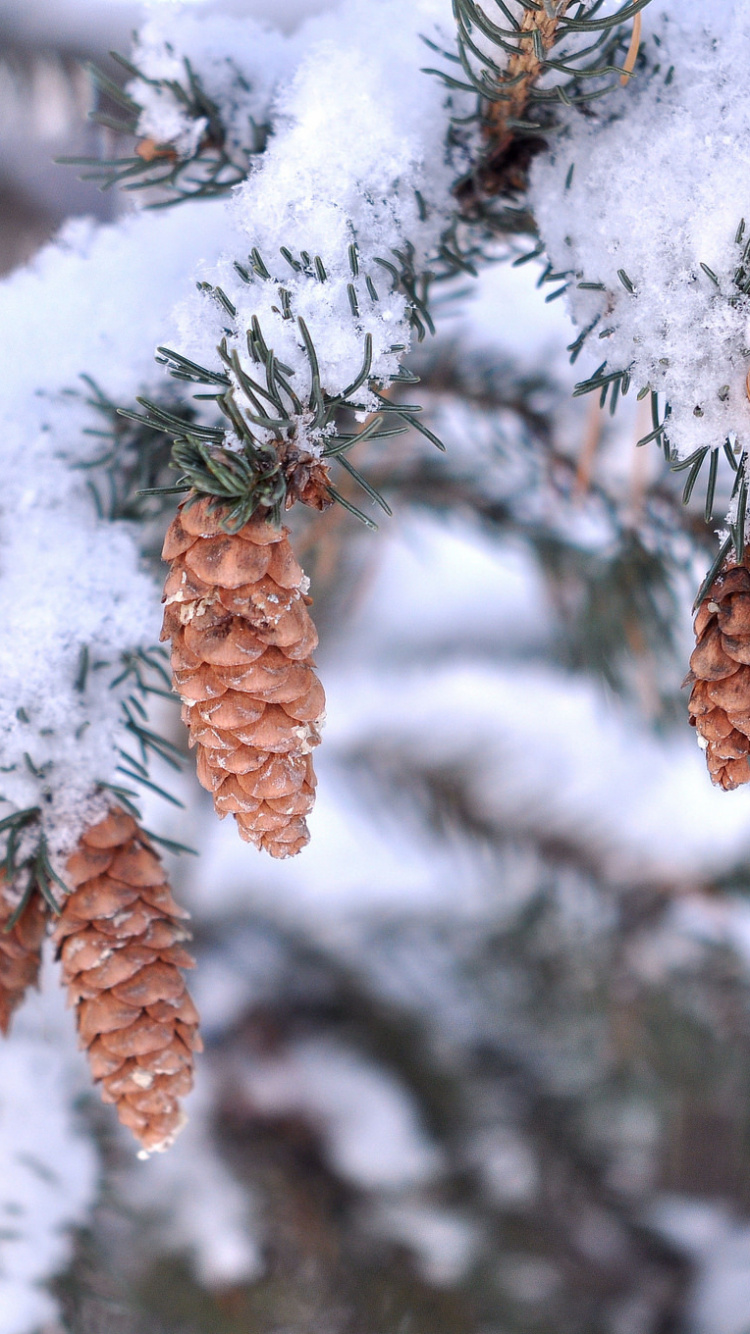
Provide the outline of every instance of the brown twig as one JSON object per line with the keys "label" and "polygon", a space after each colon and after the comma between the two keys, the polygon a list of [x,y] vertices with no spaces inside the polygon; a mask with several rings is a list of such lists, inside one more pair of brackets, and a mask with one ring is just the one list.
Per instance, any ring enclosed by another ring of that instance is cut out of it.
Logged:
{"label": "brown twig", "polygon": [[507,70],[500,84],[498,100],[491,102],[486,113],[485,132],[492,145],[492,158],[496,159],[505,153],[514,137],[514,133],[508,122],[522,117],[528,101],[531,88],[540,76],[545,61],[538,55],[538,43],[533,34],[538,31],[545,56],[554,44],[558,25],[572,1],[563,0],[553,15],[548,14],[546,6],[540,9],[526,9],[518,37],[518,50],[509,57]]}
{"label": "brown twig", "polygon": [[590,403],[583,444],[577,466],[573,494],[574,498],[581,499],[589,491],[594,460],[601,438],[604,413],[595,399]]}

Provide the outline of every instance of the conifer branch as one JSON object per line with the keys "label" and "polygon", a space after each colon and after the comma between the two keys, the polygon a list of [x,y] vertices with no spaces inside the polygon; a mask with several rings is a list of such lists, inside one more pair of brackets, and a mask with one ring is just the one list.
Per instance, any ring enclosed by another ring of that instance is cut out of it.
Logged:
{"label": "conifer branch", "polygon": [[536,84],[545,66],[545,57],[555,43],[560,22],[573,0],[561,0],[558,6],[526,8],[515,43],[516,48],[509,57],[506,70],[498,80],[494,98],[487,106],[484,129],[489,145],[489,157],[494,160],[502,157],[514,136],[514,121],[522,120],[529,98],[531,87]]}
{"label": "conifer branch", "polygon": [[[319,510],[336,501],[371,527],[376,526],[330,484],[330,465],[339,465],[377,505],[388,511],[383,499],[344,456],[359,443],[382,441],[415,428],[441,450],[441,440],[419,421],[420,405],[392,404],[382,389],[392,380],[415,384],[419,378],[403,368],[386,380],[372,373],[373,341],[369,331],[363,337],[361,361],[348,385],[340,392],[330,392],[321,380],[321,360],[304,317],[297,317],[298,341],[309,370],[309,391],[293,388],[294,370],[277,359],[255,315],[248,330],[237,329],[236,309],[222,289],[203,284],[206,294],[216,300],[234,324],[216,350],[225,370],[219,372],[203,367],[170,348],[159,347],[157,359],[177,381],[212,388],[215,392],[195,394],[195,400],[213,400],[226,422],[206,425],[197,421],[194,407],[180,415],[146,398],[137,399],[145,414],[121,407],[119,415],[136,423],[141,431],[163,432],[173,439],[171,467],[179,473],[177,485],[152,488],[140,494],[165,496],[189,491],[188,505],[208,496],[229,533],[240,530],[258,511],[279,524],[282,512],[297,500]],[[242,269],[242,281],[274,281],[257,250],[251,256],[254,276]],[[379,262],[399,280],[404,272],[413,273],[411,251],[397,254],[402,270],[383,260]],[[411,276],[407,279],[420,329],[424,332],[423,319],[433,326],[426,308],[414,289]],[[288,252],[288,262],[315,281],[321,281],[305,251],[298,261]],[[243,336],[255,369],[251,375],[239,356],[238,345]],[[292,316],[291,306],[279,303]]]}
{"label": "conifer branch", "polygon": [[[97,106],[89,118],[96,124],[137,140],[133,153],[114,158],[62,157],[56,159],[59,164],[83,167],[81,179],[97,182],[101,191],[119,187],[127,191],[152,191],[157,195],[144,206],[150,209],[169,207],[187,200],[213,198],[224,195],[247,177],[253,157],[264,151],[270,130],[270,125],[248,121],[249,138],[246,144],[234,143],[221,108],[207,93],[200,75],[186,57],[183,61],[184,75],[183,79],[148,78],[139,67],[113,50],[110,57],[134,80],[150,86],[177,105],[186,118],[200,129],[196,144],[188,150],[173,142],[159,142],[146,135],[139,136],[139,124],[144,108],[139,102],[93,64],[87,67],[99,96]],[[105,109],[108,102],[116,107],[116,115]]]}
{"label": "conifer branch", "polygon": [[[617,73],[626,84],[634,71],[638,53],[641,11],[651,0],[623,4],[615,14],[602,18],[596,15],[602,4],[596,0],[585,15],[582,3],[571,16],[572,0],[522,0],[524,13],[520,23],[501,2],[505,27],[490,20],[478,0],[452,0],[458,28],[459,59],[467,83],[432,69],[450,86],[478,93],[478,115],[486,148],[469,173],[457,183],[456,194],[464,209],[471,208],[482,218],[487,218],[486,199],[499,195],[523,193],[530,159],[545,146],[545,134],[552,126],[554,105],[585,104],[605,95],[616,85],[605,78]],[[615,63],[623,39],[622,26],[632,19],[635,25],[623,65]],[[576,51],[563,44],[566,38],[591,36],[591,43]],[[497,57],[488,54],[487,47],[496,47]]]}

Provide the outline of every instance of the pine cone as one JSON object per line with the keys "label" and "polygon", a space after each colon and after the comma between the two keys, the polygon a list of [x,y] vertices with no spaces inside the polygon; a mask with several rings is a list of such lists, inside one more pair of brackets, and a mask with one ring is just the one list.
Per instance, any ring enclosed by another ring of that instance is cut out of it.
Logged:
{"label": "pine cone", "polygon": [[7,1034],[13,1012],[21,1003],[28,987],[36,984],[41,964],[41,951],[46,928],[47,912],[41,896],[35,893],[12,928],[6,929],[15,909],[3,886],[0,890],[0,1032]]}
{"label": "pine cone", "polygon": [[234,814],[242,838],[278,858],[296,854],[310,840],[304,817],[313,806],[315,781],[310,752],[318,743],[325,699],[311,656],[318,637],[306,607],[304,575],[293,554],[286,532],[257,515],[234,535],[222,530],[220,511],[210,510],[208,500],[183,507],[167,531],[163,554],[172,564],[163,595],[166,605],[162,638],[171,638],[174,687],[183,700],[183,718],[190,730],[190,744],[198,747],[197,773],[200,781],[212,794],[218,815]]}
{"label": "pine cone", "polygon": [[691,673],[687,680],[694,682],[689,702],[690,720],[699,733],[699,745],[705,748],[709,772],[713,782],[728,791],[750,781],[750,569],[744,564],[727,568],[716,578],[698,611],[695,622],[697,645],[690,659]]}
{"label": "pine cone", "polygon": [[132,817],[115,808],[105,819],[87,830],[67,864],[66,879],[72,888],[53,933],[60,950],[70,1002],[76,1005],[78,1031],[89,1057],[93,1078],[102,1084],[102,1100],[116,1105],[120,1121],[131,1129],[147,1153],[168,1148],[185,1122],[177,1100],[192,1088],[194,1052],[202,1049],[197,1031],[198,1015],[178,969],[193,967],[193,960],[180,943],[190,936],[179,920],[188,916],[173,900],[159,859]]}

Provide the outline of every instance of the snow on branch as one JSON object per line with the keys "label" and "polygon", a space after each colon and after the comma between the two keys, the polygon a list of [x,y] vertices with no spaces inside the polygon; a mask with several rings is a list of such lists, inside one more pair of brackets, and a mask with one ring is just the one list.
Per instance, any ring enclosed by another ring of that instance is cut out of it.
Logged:
{"label": "snow on branch", "polygon": [[277,84],[296,63],[294,39],[260,26],[252,20],[180,13],[179,19],[150,19],[136,36],[130,59],[113,52],[114,61],[131,77],[124,88],[96,67],[91,67],[99,103],[91,118],[106,129],[137,138],[134,152],[114,159],[68,158],[61,161],[88,167],[87,178],[100,180],[106,189],[117,183],[148,207],[161,207],[184,201],[224,194],[247,176],[255,156],[264,150],[270,130],[271,104]]}
{"label": "snow on branch", "polygon": [[619,89],[592,115],[567,110],[551,151],[536,160],[531,173],[530,200],[550,261],[566,287],[570,310],[581,332],[575,350],[585,344],[591,371],[581,388],[626,390],[631,382],[641,392],[660,396],[661,409],[648,439],[666,437],[674,460],[700,464],[726,441],[738,459],[750,440],[750,413],[745,384],[750,346],[747,328],[750,286],[747,174],[748,110],[740,92],[750,39],[746,6],[679,4],[645,16],[642,60],[627,88]]}
{"label": "snow on branch", "polygon": [[[344,407],[361,423],[372,413],[394,414],[384,395],[391,381],[410,378],[400,365],[415,335],[420,340],[433,326],[428,304],[433,265],[445,267],[443,240],[455,212],[451,192],[456,173],[448,147],[452,101],[438,83],[420,74],[423,30],[439,35],[434,21],[448,18],[446,4],[427,1],[408,10],[390,3],[376,11],[353,0],[334,14],[307,24],[305,54],[293,79],[276,95],[276,130],[255,170],[237,190],[231,208],[236,231],[230,253],[198,283],[199,295],[182,306],[177,352],[165,352],[165,361],[179,378],[214,378],[219,404],[231,421],[222,443],[231,448],[294,440],[295,448],[311,459],[333,455],[351,475],[353,468],[343,456],[359,437],[355,429],[343,435],[334,417]],[[417,411],[396,410],[395,430],[407,422],[420,428]],[[394,432],[382,422],[366,426],[369,438]],[[197,484],[183,453],[184,475]]]}
{"label": "snow on branch", "polygon": [[[36,810],[40,818],[26,829],[31,840],[42,827],[54,868],[75,845],[83,827],[107,807],[102,784],[133,785],[120,771],[125,750],[141,761],[140,742],[122,709],[125,704],[137,729],[144,718],[132,703],[139,651],[148,651],[159,637],[159,589],[141,561],[141,533],[133,523],[101,513],[92,466],[111,445],[99,414],[89,406],[82,371],[94,377],[114,398],[130,400],[153,380],[152,351],[159,326],[185,282],[185,271],[206,248],[207,222],[218,247],[224,230],[221,209],[203,204],[203,222],[186,210],[172,215],[145,215],[97,231],[88,224],[72,224],[57,243],[42,253],[33,268],[10,277],[0,293],[3,324],[10,334],[3,352],[10,388],[3,403],[3,490],[0,505],[0,604],[4,628],[0,662],[3,684],[0,719],[3,737],[0,816]],[[141,660],[149,684],[159,689],[159,682]],[[21,862],[32,851],[20,845]]]}

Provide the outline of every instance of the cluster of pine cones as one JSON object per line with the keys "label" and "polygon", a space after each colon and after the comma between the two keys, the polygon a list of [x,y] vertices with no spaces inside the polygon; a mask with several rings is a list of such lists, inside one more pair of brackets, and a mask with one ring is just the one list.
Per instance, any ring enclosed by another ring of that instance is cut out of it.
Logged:
{"label": "cluster of pine cones", "polygon": [[[162,556],[171,564],[164,592],[165,613],[162,638],[171,640],[173,683],[197,758],[198,779],[211,794],[219,817],[233,814],[242,838],[278,858],[296,854],[310,839],[305,818],[314,803],[313,749],[319,742],[325,699],[311,659],[318,640],[308,609],[307,582],[291,548],[286,530],[258,514],[236,532],[227,531],[223,510],[206,498],[189,497],[168,528]],[[69,893],[52,929],[82,1045],[87,1049],[92,1075],[147,1154],[170,1146],[183,1121],[179,1100],[192,1087],[194,1054],[199,1049],[198,1018],[181,973],[194,962],[183,946],[190,936],[149,839],[130,815],[116,808],[86,831],[64,870]],[[728,790],[750,781],[750,568],[747,561],[724,568],[714,581],[696,616],[697,645],[691,659],[689,711],[714,782]],[[37,980],[49,915],[38,895],[15,907],[13,885],[0,892],[0,1030],[5,1031],[28,986]]]}
{"label": "cluster of pine cones", "polygon": [[[305,818],[313,806],[315,785],[311,751],[319,743],[325,698],[311,658],[318,639],[308,609],[307,582],[294,556],[285,529],[257,514],[237,532],[227,532],[221,507],[191,495],[169,527],[162,555],[171,563],[164,594],[164,639],[171,640],[173,682],[197,757],[198,778],[211,793],[218,816],[234,815],[241,837],[278,858],[294,855],[310,840]],[[85,833],[62,873],[69,892],[55,922],[38,893],[19,903],[17,886],[0,885],[0,1029],[6,1033],[13,1013],[39,974],[43,941],[50,928],[94,1080],[147,1154],[170,1146],[184,1121],[179,1100],[192,1088],[194,1053],[201,1049],[197,1014],[181,972],[194,964],[185,947],[187,914],[174,901],[153,844],[129,814],[116,807]]]}

